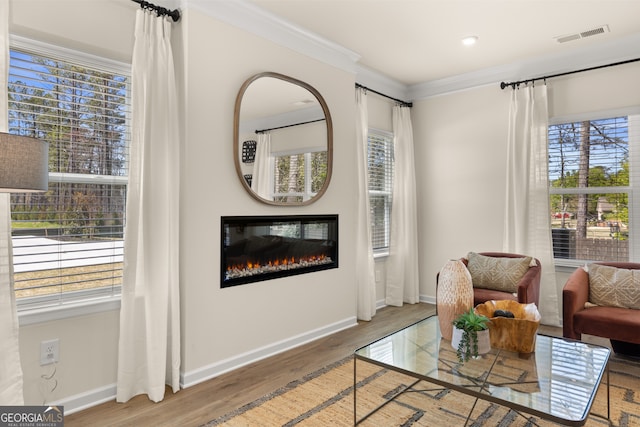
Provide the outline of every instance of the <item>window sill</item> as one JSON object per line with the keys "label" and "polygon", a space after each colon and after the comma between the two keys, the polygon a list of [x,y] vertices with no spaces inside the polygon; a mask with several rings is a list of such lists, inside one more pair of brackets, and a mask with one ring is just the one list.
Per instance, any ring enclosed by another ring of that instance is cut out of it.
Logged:
{"label": "window sill", "polygon": [[571,273],[577,269],[582,267],[586,264],[593,261],[578,260],[572,259],[563,259],[555,258],[554,263],[555,271],[565,273]]}
{"label": "window sill", "polygon": [[121,305],[121,300],[120,295],[75,302],[63,303],[59,305],[34,309],[26,309],[18,312],[19,325],[22,326],[48,322],[86,315],[109,311],[119,310]]}
{"label": "window sill", "polygon": [[389,251],[388,249],[385,249],[381,250],[374,250],[373,255],[374,260],[380,260],[389,256]]}

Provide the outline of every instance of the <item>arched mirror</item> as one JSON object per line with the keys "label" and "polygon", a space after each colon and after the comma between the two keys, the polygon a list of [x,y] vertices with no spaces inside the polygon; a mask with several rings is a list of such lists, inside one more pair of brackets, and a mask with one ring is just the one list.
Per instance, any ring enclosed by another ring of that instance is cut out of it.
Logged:
{"label": "arched mirror", "polygon": [[329,184],[332,168],[332,121],[326,102],[314,88],[303,82],[278,73],[264,72],[249,78],[242,86],[236,99],[234,117],[234,159],[237,173],[243,185],[250,195],[264,203],[281,206],[310,204],[323,195]]}

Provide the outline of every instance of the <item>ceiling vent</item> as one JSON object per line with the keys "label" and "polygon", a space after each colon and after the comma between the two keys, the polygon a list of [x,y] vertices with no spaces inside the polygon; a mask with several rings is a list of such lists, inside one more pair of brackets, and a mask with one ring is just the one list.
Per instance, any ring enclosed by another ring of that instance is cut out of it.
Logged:
{"label": "ceiling vent", "polygon": [[563,43],[597,35],[602,34],[609,32],[609,28],[608,25],[604,25],[577,33],[554,37],[558,43]]}

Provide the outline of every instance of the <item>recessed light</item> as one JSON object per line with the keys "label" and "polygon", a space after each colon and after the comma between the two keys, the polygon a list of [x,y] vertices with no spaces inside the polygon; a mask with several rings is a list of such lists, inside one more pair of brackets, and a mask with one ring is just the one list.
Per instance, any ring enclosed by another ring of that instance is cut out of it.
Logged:
{"label": "recessed light", "polygon": [[475,44],[477,42],[478,38],[477,36],[469,36],[462,39],[462,41],[463,45],[467,46],[471,46]]}

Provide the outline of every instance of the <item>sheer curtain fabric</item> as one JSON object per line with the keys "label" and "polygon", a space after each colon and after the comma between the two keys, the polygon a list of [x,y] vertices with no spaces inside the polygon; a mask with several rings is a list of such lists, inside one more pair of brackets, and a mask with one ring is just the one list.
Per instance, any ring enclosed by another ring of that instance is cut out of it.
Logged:
{"label": "sheer curtain fabric", "polygon": [[506,200],[503,251],[524,254],[540,259],[542,265],[539,310],[544,324],[559,325],[559,291],[556,284],[550,223],[547,141],[548,125],[547,85],[529,86],[512,90],[509,117],[509,129],[507,153]]}
{"label": "sheer curtain fabric", "polygon": [[270,133],[266,132],[258,134],[256,150],[254,162],[254,167],[251,187],[254,192],[264,199],[273,200],[271,164],[271,138]]}
{"label": "sheer curtain fabric", "polygon": [[414,154],[413,145],[413,133],[409,107],[397,105],[393,109],[394,153],[394,168],[389,257],[387,261],[386,300],[386,305],[400,306],[404,303],[419,303],[418,241],[417,234],[417,209]]}
{"label": "sheer curtain fabric", "polygon": [[356,278],[357,300],[357,316],[359,320],[370,321],[376,312],[376,295],[375,272],[371,234],[371,219],[368,180],[368,115],[367,96],[365,90],[361,88],[356,88],[356,106],[357,110],[356,121],[356,141],[357,159],[358,191],[356,217]]}
{"label": "sheer curtain fabric", "polygon": [[157,17],[154,12],[139,9],[136,14],[135,39],[132,66],[132,137],[130,153],[130,172],[127,199],[124,270],[118,358],[117,401],[124,402],[139,394],[147,394],[150,400],[157,402],[164,398],[165,384],[170,385],[175,393],[179,390],[180,344],[179,279],[178,269],[179,225],[179,164],[180,160],[177,101],[173,59],[170,41],[171,25],[168,18]]}
{"label": "sheer curtain fabric", "polygon": [[[19,327],[14,289],[13,268],[13,252],[11,230],[10,193],[0,193],[0,340],[2,344],[0,352],[0,405],[24,405],[23,388],[23,377],[19,349]],[[0,0],[0,19],[2,23],[0,31],[0,45],[3,60],[0,67],[0,132],[8,132],[8,100],[9,36],[8,32],[9,16],[9,0]]]}

